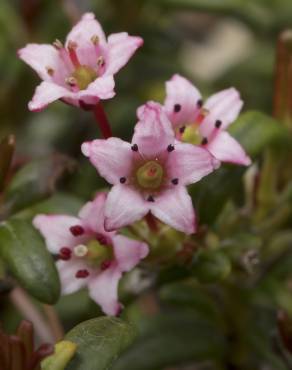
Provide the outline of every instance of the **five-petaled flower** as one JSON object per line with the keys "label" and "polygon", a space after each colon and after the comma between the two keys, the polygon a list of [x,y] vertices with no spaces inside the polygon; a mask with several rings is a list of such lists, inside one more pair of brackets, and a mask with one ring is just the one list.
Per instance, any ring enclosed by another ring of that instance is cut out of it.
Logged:
{"label": "five-petaled flower", "polygon": [[103,311],[109,315],[117,315],[122,307],[118,301],[118,283],[123,273],[132,269],[148,254],[148,247],[145,243],[125,237],[114,232],[106,232],[104,228],[104,209],[106,198],[106,193],[99,193],[93,201],[86,204],[79,212],[79,217],[64,215],[39,215],[34,218],[33,224],[45,238],[49,251],[60,256],[57,265],[60,276],[63,294],[69,294],[78,290],[84,286],[88,286],[90,296],[101,306]]}
{"label": "five-petaled flower", "polygon": [[175,140],[175,133],[161,105],[152,101],[138,109],[138,115],[139,121],[136,126],[134,135],[131,144],[118,138],[110,138],[106,140],[96,140],[84,143],[82,147],[83,154],[87,156],[103,177],[110,183],[114,185],[107,198],[105,209],[105,229],[112,230],[130,224],[142,218],[149,212],[162,221],[183,232],[190,234],[195,232],[195,215],[191,198],[186,191],[186,185],[197,182],[218,167],[219,163],[206,149],[190,144],[180,142]]}
{"label": "five-petaled flower", "polygon": [[92,13],[85,13],[80,22],[76,24],[68,35],[64,46],[58,39],[53,45],[43,44],[29,44],[18,51],[19,57],[36,71],[43,81],[37,88],[33,97],[29,104],[29,109],[33,111],[40,111],[50,103],[59,99],[73,105],[85,107],[97,104],[100,99],[109,99],[115,95],[113,75],[119,71],[129,60],[136,50],[144,43],[140,37],[129,36],[126,32],[111,34],[107,39],[100,25]]}
{"label": "five-petaled flower", "polygon": [[242,107],[243,103],[237,90],[233,88],[227,89],[213,95],[203,104],[201,95],[195,86],[194,86],[186,79],[179,75],[174,75],[170,80],[166,82],[166,90],[167,94],[164,105],[168,117],[177,131],[177,135],[181,140],[201,145],[206,148],[212,153],[214,157],[223,162],[228,162],[244,165],[248,165],[252,162],[241,146],[226,130],[229,125],[237,118]]}

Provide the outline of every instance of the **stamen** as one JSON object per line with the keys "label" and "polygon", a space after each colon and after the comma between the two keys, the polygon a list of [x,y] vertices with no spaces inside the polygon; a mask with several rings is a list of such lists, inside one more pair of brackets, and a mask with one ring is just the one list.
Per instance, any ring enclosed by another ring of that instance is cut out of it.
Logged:
{"label": "stamen", "polygon": [[151,194],[149,197],[148,195],[147,201],[152,202],[154,202],[155,201],[153,196]]}
{"label": "stamen", "polygon": [[65,261],[69,260],[71,257],[72,251],[67,247],[62,247],[59,251],[59,258]]}
{"label": "stamen", "polygon": [[205,136],[205,138],[203,138],[201,144],[204,145],[208,144],[208,140]]}
{"label": "stamen", "polygon": [[105,65],[105,61],[103,56],[99,56],[97,60],[97,66],[99,67],[103,67]]}
{"label": "stamen", "polygon": [[209,110],[208,110],[204,108],[202,108],[197,118],[196,117],[196,121],[198,124],[202,123],[202,122],[209,113]]}
{"label": "stamen", "polygon": [[93,35],[91,38],[91,42],[95,45],[97,45],[99,43],[99,39],[98,35]]}
{"label": "stamen", "polygon": [[174,145],[170,144],[169,144],[167,148],[168,153],[169,152],[171,152],[175,149]]}
{"label": "stamen", "polygon": [[103,245],[107,245],[108,243],[107,237],[101,234],[97,234],[96,237],[97,241],[101,244]]}
{"label": "stamen", "polygon": [[63,44],[62,43],[59,39],[57,39],[53,42],[53,46],[58,50],[60,50],[64,48]]}
{"label": "stamen", "polygon": [[203,100],[201,99],[200,98],[197,102],[197,106],[201,108],[203,105]]}
{"label": "stamen", "polygon": [[125,177],[121,177],[120,179],[120,183],[124,184],[126,182],[126,178]]}
{"label": "stamen", "polygon": [[222,126],[222,121],[220,120],[216,120],[215,125],[216,128],[220,128],[221,124]]}
{"label": "stamen", "polygon": [[77,45],[77,43],[73,41],[69,41],[68,44],[68,48],[69,56],[71,60],[71,61],[75,68],[77,68],[81,66],[81,65],[78,58],[76,51]]}
{"label": "stamen", "polygon": [[133,144],[131,147],[132,151],[133,151],[137,152],[138,150],[138,145],[137,144]]}
{"label": "stamen", "polygon": [[53,68],[47,66],[46,69],[46,70],[48,74],[48,75],[53,76],[55,71],[54,70]]}
{"label": "stamen", "polygon": [[109,260],[105,261],[104,260],[101,264],[100,268],[102,269],[100,270],[105,270],[109,268],[111,264],[111,261]]}
{"label": "stamen", "polygon": [[88,252],[88,249],[86,245],[81,244],[76,246],[75,246],[73,250],[76,257],[80,257],[81,258],[86,256]]}
{"label": "stamen", "polygon": [[78,270],[75,275],[76,278],[85,278],[89,276],[89,274],[88,270],[84,269],[82,270]]}
{"label": "stamen", "polygon": [[71,226],[69,229],[73,236],[79,236],[83,234],[85,233],[83,232],[85,232],[83,227],[80,225],[73,225],[75,226]]}
{"label": "stamen", "polygon": [[187,127],[183,126],[179,128],[179,132],[182,134],[183,134],[186,128]]}
{"label": "stamen", "polygon": [[179,104],[175,104],[174,107],[174,112],[177,113],[181,110],[181,105]]}
{"label": "stamen", "polygon": [[175,178],[171,180],[172,184],[177,185],[178,185],[179,181],[179,179],[177,178]]}
{"label": "stamen", "polygon": [[65,83],[71,87],[73,87],[77,86],[77,82],[76,78],[72,77],[74,76],[69,76],[71,77],[67,77],[65,80]]}

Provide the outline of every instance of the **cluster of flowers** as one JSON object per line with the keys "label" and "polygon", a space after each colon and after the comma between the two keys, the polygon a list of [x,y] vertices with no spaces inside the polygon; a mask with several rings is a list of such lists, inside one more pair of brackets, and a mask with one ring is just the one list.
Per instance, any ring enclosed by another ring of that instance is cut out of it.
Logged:
{"label": "cluster of flowers", "polygon": [[[98,193],[94,200],[86,204],[80,211],[78,217],[66,215],[37,215],[32,223],[44,235],[49,251],[58,255],[57,267],[59,271],[63,294],[69,294],[87,285],[90,296],[98,303],[106,314],[117,315],[121,308],[118,298],[118,283],[123,273],[132,269],[150,252],[146,243],[126,237],[118,233],[119,229],[135,222],[150,214],[161,221],[186,234],[193,234],[196,229],[196,220],[191,198],[185,187],[196,182],[219,167],[221,162],[229,162],[249,166],[250,160],[238,142],[226,132],[227,127],[237,118],[243,104],[237,91],[233,88],[222,91],[212,96],[204,103],[198,90],[187,79],[175,74],[166,84],[166,97],[164,105],[151,101],[137,109],[137,122],[131,143],[112,137],[82,143],[82,152],[96,168],[100,175],[113,185],[109,193]],[[30,110],[39,111],[52,102],[59,99],[73,105],[87,109],[99,105],[101,100],[114,97],[114,74],[120,70],[143,43],[142,38],[130,36],[126,33],[113,34],[106,38],[100,25],[91,13],[86,13],[68,35],[65,45],[58,41],[51,45],[30,44],[19,51],[19,57],[34,69],[43,81],[37,88],[34,96],[29,105]]]}

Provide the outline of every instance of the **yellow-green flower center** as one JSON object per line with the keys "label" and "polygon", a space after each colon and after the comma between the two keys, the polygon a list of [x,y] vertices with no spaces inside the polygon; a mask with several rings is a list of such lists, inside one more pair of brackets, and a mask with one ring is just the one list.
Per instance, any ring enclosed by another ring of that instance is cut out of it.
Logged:
{"label": "yellow-green flower center", "polygon": [[136,178],[139,185],[140,186],[145,189],[153,189],[153,190],[157,189],[161,186],[163,179],[164,172],[162,166],[156,161],[149,161],[140,167],[139,167],[136,173]]}
{"label": "yellow-green flower center", "polygon": [[96,240],[92,240],[85,244],[81,244],[74,247],[73,252],[74,253],[76,257],[82,258],[86,258],[87,262],[91,265],[95,267],[100,267],[103,262],[108,261],[113,259],[113,251],[111,246],[103,245]]}
{"label": "yellow-green flower center", "polygon": [[182,135],[181,140],[184,142],[190,143],[196,145],[201,144],[203,139],[199,131],[199,127],[197,124],[193,124],[186,127]]}
{"label": "yellow-green flower center", "polygon": [[98,76],[95,70],[88,66],[82,65],[78,67],[77,67],[73,73],[72,76],[76,81],[77,85],[78,86],[80,90],[82,90],[86,89],[89,84],[95,80]]}

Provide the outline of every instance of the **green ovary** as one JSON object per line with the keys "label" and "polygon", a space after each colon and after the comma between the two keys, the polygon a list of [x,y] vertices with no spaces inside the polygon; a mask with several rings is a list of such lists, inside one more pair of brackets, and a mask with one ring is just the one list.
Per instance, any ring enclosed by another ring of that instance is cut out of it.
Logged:
{"label": "green ovary", "polygon": [[88,252],[86,257],[89,263],[94,266],[98,266],[99,267],[104,261],[108,261],[113,259],[113,254],[112,247],[100,244],[97,240],[93,240],[88,243],[87,244]]}
{"label": "green ovary", "polygon": [[140,186],[145,189],[153,189],[153,190],[157,189],[161,186],[163,179],[164,172],[162,167],[158,162],[154,161],[148,161],[150,162],[146,162],[143,166],[139,167],[136,173],[136,178],[139,185]]}
{"label": "green ovary", "polygon": [[86,89],[89,84],[95,80],[98,76],[96,72],[93,68],[86,66],[83,65],[77,68],[76,68],[72,75],[76,80],[77,82],[77,84],[80,90],[82,90]]}
{"label": "green ovary", "polygon": [[181,139],[184,142],[190,143],[196,145],[201,144],[202,140],[202,137],[199,132],[197,123],[189,126],[188,125],[185,129]]}

